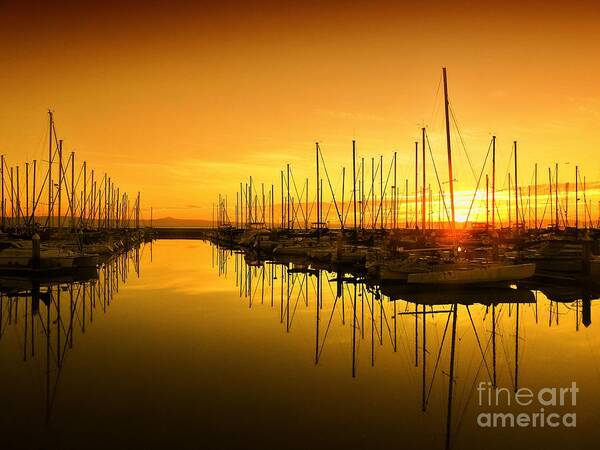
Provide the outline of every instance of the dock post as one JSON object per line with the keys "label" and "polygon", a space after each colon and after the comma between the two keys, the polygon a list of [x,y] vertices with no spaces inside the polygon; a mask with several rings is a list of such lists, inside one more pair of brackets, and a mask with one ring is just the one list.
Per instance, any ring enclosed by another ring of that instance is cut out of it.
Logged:
{"label": "dock post", "polygon": [[32,266],[35,270],[36,269],[40,267],[41,251],[41,247],[40,236],[36,233],[35,233],[32,238]]}

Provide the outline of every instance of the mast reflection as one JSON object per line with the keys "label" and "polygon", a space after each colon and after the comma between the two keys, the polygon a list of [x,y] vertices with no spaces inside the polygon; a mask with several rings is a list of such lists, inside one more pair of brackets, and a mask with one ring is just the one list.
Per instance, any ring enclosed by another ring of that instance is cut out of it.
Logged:
{"label": "mast reflection", "polygon": [[[270,306],[279,305],[278,315],[280,323],[288,334],[293,328],[298,308],[304,308],[314,319],[314,364],[319,365],[326,356],[326,343],[333,330],[344,333],[350,347],[349,375],[354,378],[360,375],[361,355],[367,356],[372,367],[376,365],[379,349],[389,349],[393,353],[402,353],[404,358],[403,375],[418,369],[418,376],[411,377],[420,385],[420,411],[427,415],[434,394],[446,393],[443,447],[449,449],[455,444],[461,418],[479,381],[489,382],[492,387],[508,386],[515,391],[519,388],[522,375],[520,371],[525,326],[545,326],[539,319],[540,313],[548,312],[548,327],[559,326],[559,316],[574,315],[576,330],[582,325],[591,326],[591,302],[600,297],[600,292],[592,287],[529,282],[517,285],[489,288],[423,289],[404,284],[382,285],[373,284],[362,274],[341,266],[315,266],[301,260],[263,261],[255,255],[220,246],[214,246],[214,263],[222,276],[226,276],[228,264],[233,260],[240,298],[247,300],[250,308],[258,297],[263,305],[265,296],[270,297]],[[477,356],[465,369],[462,356],[470,351]]]}
{"label": "mast reflection", "polygon": [[125,283],[132,267],[139,277],[140,248],[136,247],[118,255],[112,256],[102,263],[100,267],[74,273],[67,276],[35,279],[15,276],[11,277],[0,277],[0,338],[11,329],[23,344],[22,353],[24,362],[38,358],[44,358],[44,422],[50,424],[53,406],[58,394],[62,370],[70,350],[74,347],[76,340],[82,338],[98,317],[98,312],[105,314],[119,290],[119,285]]}

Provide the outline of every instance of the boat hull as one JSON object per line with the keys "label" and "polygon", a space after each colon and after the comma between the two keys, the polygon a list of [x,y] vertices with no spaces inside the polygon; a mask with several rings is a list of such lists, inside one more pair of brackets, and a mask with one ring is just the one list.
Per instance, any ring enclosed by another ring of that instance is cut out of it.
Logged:
{"label": "boat hull", "polygon": [[415,273],[409,274],[407,280],[409,284],[431,284],[452,285],[485,284],[515,281],[529,278],[533,276],[535,272],[535,264],[516,264],[514,265],[496,265],[477,267],[462,268],[424,273]]}

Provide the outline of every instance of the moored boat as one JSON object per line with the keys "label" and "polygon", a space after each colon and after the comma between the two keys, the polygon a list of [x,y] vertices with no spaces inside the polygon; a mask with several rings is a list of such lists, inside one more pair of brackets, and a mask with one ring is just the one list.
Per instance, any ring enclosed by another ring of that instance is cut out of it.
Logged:
{"label": "moored boat", "polygon": [[535,272],[535,264],[530,263],[526,264],[504,264],[476,265],[468,263],[464,265],[459,263],[453,268],[445,270],[435,270],[430,272],[418,273],[412,273],[408,275],[407,280],[408,284],[428,284],[432,285],[437,284],[443,285],[450,284],[462,285],[473,284],[488,284],[508,282],[521,280],[529,278],[533,276]]}

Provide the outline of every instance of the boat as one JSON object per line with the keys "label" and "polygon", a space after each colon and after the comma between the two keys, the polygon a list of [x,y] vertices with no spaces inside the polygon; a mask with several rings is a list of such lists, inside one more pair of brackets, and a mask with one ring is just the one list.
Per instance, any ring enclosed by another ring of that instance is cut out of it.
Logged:
{"label": "boat", "polygon": [[[57,270],[77,268],[95,268],[99,263],[99,254],[88,254],[75,252],[69,249],[58,247],[49,246],[44,244],[40,248],[40,255],[39,270]],[[31,241],[19,240],[5,240],[0,242],[0,269],[12,271],[27,270],[33,269],[33,253]]]}
{"label": "boat", "polygon": [[[0,268],[5,269],[28,269],[32,268],[32,251],[31,242],[27,241],[16,241],[4,241],[0,242]],[[74,266],[75,254],[71,251],[58,248],[49,248],[45,247],[40,249],[40,268],[45,269],[70,268]]]}
{"label": "boat", "polygon": [[100,254],[91,254],[85,253],[83,254],[75,254],[74,259],[73,266],[79,268],[93,268],[97,267],[100,261]]}
{"label": "boat", "polygon": [[515,281],[527,279],[533,276],[535,272],[536,265],[531,263],[523,264],[504,264],[500,263],[487,265],[479,265],[467,263],[463,265],[459,263],[454,268],[445,270],[434,270],[429,272],[417,273],[410,273],[407,278],[408,284],[449,285],[463,285],[476,284],[480,285]]}

